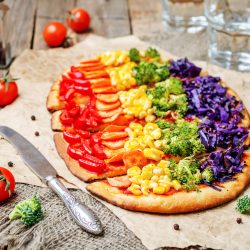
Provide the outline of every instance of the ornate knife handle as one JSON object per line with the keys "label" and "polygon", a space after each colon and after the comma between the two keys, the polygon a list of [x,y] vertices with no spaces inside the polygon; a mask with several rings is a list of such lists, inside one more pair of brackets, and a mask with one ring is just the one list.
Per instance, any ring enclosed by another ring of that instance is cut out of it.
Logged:
{"label": "ornate knife handle", "polygon": [[97,235],[101,234],[103,231],[102,226],[98,218],[91,209],[77,200],[68,190],[57,177],[49,176],[47,177],[46,178],[47,184],[64,202],[66,206],[70,212],[72,216],[78,225],[88,232]]}

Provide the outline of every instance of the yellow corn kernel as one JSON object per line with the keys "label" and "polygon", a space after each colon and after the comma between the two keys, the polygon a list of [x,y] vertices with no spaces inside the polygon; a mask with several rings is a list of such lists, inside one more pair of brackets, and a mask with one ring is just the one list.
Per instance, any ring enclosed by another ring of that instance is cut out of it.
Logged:
{"label": "yellow corn kernel", "polygon": [[151,134],[151,137],[156,140],[158,140],[161,136],[161,129],[160,128],[156,128],[158,129],[153,130]]}
{"label": "yellow corn kernel", "polygon": [[128,192],[129,190],[132,194],[137,195],[138,195],[138,196],[142,194],[141,189],[140,191],[140,186],[136,184],[132,184],[128,189]]}
{"label": "yellow corn kernel", "polygon": [[141,173],[141,169],[139,167],[135,166],[132,167],[127,170],[127,175],[130,177],[137,176],[135,175],[140,175]]}
{"label": "yellow corn kernel", "polygon": [[[159,181],[170,181],[170,180],[169,176],[165,175],[161,175],[159,178]],[[163,170],[163,169],[162,168],[162,170]]]}
{"label": "yellow corn kernel", "polygon": [[132,139],[127,141],[126,141],[124,145],[124,149],[127,151],[133,150],[134,149],[138,149],[139,145],[139,143],[136,139]]}
{"label": "yellow corn kernel", "polygon": [[154,148],[154,143],[150,136],[149,135],[145,135],[144,137],[144,141],[148,147],[153,148]]}
{"label": "yellow corn kernel", "polygon": [[146,111],[143,110],[139,113],[138,118],[141,119],[145,118],[147,114]]}
{"label": "yellow corn kernel", "polygon": [[138,136],[143,134],[143,131],[140,129],[136,128],[135,130],[134,128],[134,132],[137,136],[138,134]]}
{"label": "yellow corn kernel", "polygon": [[146,122],[151,122],[155,121],[156,117],[157,116],[151,115],[147,115],[145,119]]}
{"label": "yellow corn kernel", "polygon": [[169,167],[170,163],[169,161],[165,160],[161,160],[158,164],[157,166],[160,167],[164,168]]}
{"label": "yellow corn kernel", "polygon": [[152,169],[156,167],[156,165],[152,163],[150,164],[149,164],[143,167],[143,169]]}
{"label": "yellow corn kernel", "polygon": [[161,186],[158,186],[153,188],[153,193],[156,194],[164,194],[166,192],[165,187]]}
{"label": "yellow corn kernel", "polygon": [[176,180],[174,180],[171,182],[173,187],[174,187],[175,190],[180,190],[182,187],[180,183]]}
{"label": "yellow corn kernel", "polygon": [[148,123],[145,125],[143,130],[145,134],[149,134],[154,130],[158,128],[158,125],[154,123]]}
{"label": "yellow corn kernel", "polygon": [[149,186],[150,189],[152,189],[158,186],[158,183],[153,181],[150,181]]}
{"label": "yellow corn kernel", "polygon": [[159,186],[160,186],[165,188],[165,192],[168,192],[170,189],[170,184],[167,182],[159,182]]}
{"label": "yellow corn kernel", "polygon": [[158,182],[159,180],[159,176],[155,175],[154,174],[151,178],[151,181]]}
{"label": "yellow corn kernel", "polygon": [[149,193],[149,187],[145,187],[147,186],[141,188],[142,195],[143,194],[144,195],[148,195]]}
{"label": "yellow corn kernel", "polygon": [[147,112],[148,115],[153,115],[154,111],[154,109],[152,108],[150,109],[148,109]]}
{"label": "yellow corn kernel", "polygon": [[150,169],[143,169],[141,175],[142,179],[146,180],[150,180],[153,175],[152,170]]}
{"label": "yellow corn kernel", "polygon": [[158,167],[157,167],[153,169],[153,174],[157,176],[161,176],[164,172],[162,168]]}
{"label": "yellow corn kernel", "polygon": [[141,187],[148,186],[149,186],[150,180],[142,180],[141,183]]}
{"label": "yellow corn kernel", "polygon": [[133,130],[138,129],[142,131],[143,130],[143,126],[139,123],[132,122],[129,124],[129,128],[131,128]]}
{"label": "yellow corn kernel", "polygon": [[144,141],[144,140],[143,136],[139,136],[138,138],[137,136],[137,140],[139,144],[139,148],[142,150],[147,147],[147,145]]}
{"label": "yellow corn kernel", "polygon": [[138,184],[141,184],[142,178],[142,176],[140,175],[136,175],[134,176],[133,176],[129,179],[132,183],[140,185]]}
{"label": "yellow corn kernel", "polygon": [[171,174],[170,169],[166,167],[167,168],[163,168],[164,172],[165,175],[170,176]]}
{"label": "yellow corn kernel", "polygon": [[155,148],[160,149],[162,145],[162,141],[161,140],[158,140],[154,141],[154,144]]}
{"label": "yellow corn kernel", "polygon": [[144,156],[148,159],[151,159],[156,161],[160,161],[164,155],[163,151],[159,150],[155,148],[145,148],[143,151]]}

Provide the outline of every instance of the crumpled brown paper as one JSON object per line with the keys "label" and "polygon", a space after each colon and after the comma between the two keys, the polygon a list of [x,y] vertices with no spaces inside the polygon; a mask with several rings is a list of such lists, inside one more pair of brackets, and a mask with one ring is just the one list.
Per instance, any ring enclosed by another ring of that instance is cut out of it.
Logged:
{"label": "crumpled brown paper", "polygon": [[[143,50],[149,45],[132,36],[108,40],[104,38],[93,35],[89,35],[84,41],[69,49],[55,49],[44,51],[40,51],[26,50],[17,58],[11,68],[11,76],[21,78],[18,82],[20,95],[18,99],[12,104],[0,110],[0,124],[8,126],[19,132],[37,147],[52,164],[56,169],[59,175],[72,184],[85,191],[85,183],[81,181],[72,175],[58,155],[56,151],[52,137],[53,133],[50,127],[50,114],[46,109],[46,98],[53,81],[56,80],[63,71],[73,64],[77,63],[84,58],[92,57],[103,51],[118,49],[128,49],[132,47],[137,47]],[[114,206],[102,201],[106,205],[141,239],[143,244],[150,249],[152,249],[162,246],[169,246],[182,247],[199,244],[200,245],[220,249],[248,249],[250,245],[250,238],[248,234],[250,231],[250,223],[249,216],[239,214],[234,210],[235,202],[213,209],[202,212],[190,214],[172,215],[158,215],[135,212],[128,211]],[[8,161],[14,162],[15,166],[10,169],[18,182],[33,184],[40,186],[44,186],[40,180],[29,170],[13,147],[6,140],[0,139],[0,165],[7,166]],[[199,65],[206,69],[213,75],[219,75],[235,90],[236,90],[250,111],[250,74],[246,74],[225,70],[208,64],[204,62],[195,62]],[[236,217],[241,217],[244,222],[240,225],[236,223]],[[178,223],[180,227],[180,231],[173,230],[173,224]],[[172,55],[159,49],[164,56],[170,56]],[[33,122],[30,115],[35,115],[37,119]],[[40,135],[38,137],[34,135],[35,131],[39,131]],[[68,188],[73,185],[67,184]],[[250,193],[248,189],[245,193]]]}

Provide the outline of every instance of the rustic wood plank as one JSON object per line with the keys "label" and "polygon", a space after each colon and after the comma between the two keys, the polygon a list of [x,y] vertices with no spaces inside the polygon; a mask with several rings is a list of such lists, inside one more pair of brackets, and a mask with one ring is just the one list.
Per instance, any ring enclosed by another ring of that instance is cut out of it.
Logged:
{"label": "rustic wood plank", "polygon": [[38,0],[38,4],[37,17],[49,18],[57,20],[58,19],[62,19],[66,18],[66,14],[68,10],[69,10],[75,6],[75,1],[73,0]]}
{"label": "rustic wood plank", "polygon": [[[95,34],[105,36],[110,38],[113,37],[123,36],[131,34],[129,14],[128,11],[128,5],[127,0],[94,0],[96,1],[90,0],[81,1],[83,0],[77,0],[76,6],[85,8],[89,12],[91,16],[91,29]],[[79,37],[81,41],[81,36],[79,36]]]}
{"label": "rustic wood plank", "polygon": [[36,7],[37,1],[35,0],[8,0],[4,1],[10,6],[10,20],[12,29],[11,31],[10,38],[12,46],[12,54],[18,56],[22,51],[31,47],[32,47],[33,27],[34,19],[36,12]]}

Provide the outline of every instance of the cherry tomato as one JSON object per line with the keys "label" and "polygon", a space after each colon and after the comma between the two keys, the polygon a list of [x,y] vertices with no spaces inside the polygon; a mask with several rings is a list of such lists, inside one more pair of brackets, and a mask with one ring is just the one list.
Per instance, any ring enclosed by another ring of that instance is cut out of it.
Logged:
{"label": "cherry tomato", "polygon": [[9,170],[2,167],[0,167],[0,202],[7,200],[13,193],[15,188],[15,181],[14,177],[10,171]]}
{"label": "cherry tomato", "polygon": [[81,142],[81,138],[80,135],[79,135],[72,131],[73,132],[68,131],[64,131],[63,134],[64,139],[70,144],[74,144],[79,143]]}
{"label": "cherry tomato", "polygon": [[49,22],[45,27],[43,31],[43,35],[44,39],[48,46],[53,47],[57,47],[61,45],[64,41],[66,37],[67,33],[67,29],[66,28],[62,23],[58,22]]}
{"label": "cherry tomato", "polygon": [[78,32],[78,33],[83,32],[87,30],[90,24],[90,17],[87,11],[81,8],[74,8],[69,11],[69,14],[67,20],[66,20],[69,26],[73,31]]}
{"label": "cherry tomato", "polygon": [[12,81],[4,80],[0,80],[0,106],[5,106],[11,103],[17,98],[18,94],[18,88],[16,82]]}

